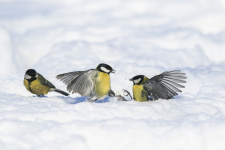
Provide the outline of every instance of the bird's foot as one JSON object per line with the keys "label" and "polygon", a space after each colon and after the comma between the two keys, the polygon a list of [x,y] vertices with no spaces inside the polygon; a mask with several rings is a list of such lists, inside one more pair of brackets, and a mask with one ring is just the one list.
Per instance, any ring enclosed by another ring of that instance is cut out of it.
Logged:
{"label": "bird's foot", "polygon": [[89,99],[85,99],[85,102],[91,102],[93,101]]}
{"label": "bird's foot", "polygon": [[36,97],[43,98],[48,96],[42,95],[35,95],[32,97]]}
{"label": "bird's foot", "polygon": [[124,97],[120,95],[116,95],[115,98],[116,96],[118,100],[127,101],[128,101],[128,100],[124,98]]}
{"label": "bird's foot", "polygon": [[98,98],[94,96],[94,97],[89,98],[84,101],[86,102],[93,102],[97,100]]}
{"label": "bird's foot", "polygon": [[124,89],[123,88],[123,93],[125,96],[129,96],[131,99],[132,100],[133,99],[129,91],[128,91]]}
{"label": "bird's foot", "polygon": [[123,89],[123,95],[124,95],[123,97],[122,95],[115,95],[115,98],[116,96],[118,100],[127,101],[128,101],[124,96],[125,96],[129,96],[131,99],[132,101],[132,97],[129,91]]}

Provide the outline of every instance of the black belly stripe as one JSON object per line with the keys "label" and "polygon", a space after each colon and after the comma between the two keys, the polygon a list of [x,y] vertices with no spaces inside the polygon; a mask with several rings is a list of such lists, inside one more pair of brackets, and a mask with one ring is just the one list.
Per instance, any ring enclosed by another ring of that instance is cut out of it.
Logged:
{"label": "black belly stripe", "polygon": [[30,92],[32,92],[33,94],[33,92],[30,86],[31,84],[31,82],[27,82],[29,83],[29,88]]}

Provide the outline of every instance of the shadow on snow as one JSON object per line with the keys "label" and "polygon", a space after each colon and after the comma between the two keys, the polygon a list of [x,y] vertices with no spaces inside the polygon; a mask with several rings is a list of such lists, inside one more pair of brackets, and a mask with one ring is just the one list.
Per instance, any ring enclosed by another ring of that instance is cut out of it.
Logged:
{"label": "shadow on snow", "polygon": [[110,101],[109,97],[106,97],[106,98],[102,100],[88,101],[87,102],[88,97],[74,97],[76,98],[70,97],[59,97],[62,98],[63,101],[69,104],[75,104],[83,102],[94,103],[103,103],[110,102]]}

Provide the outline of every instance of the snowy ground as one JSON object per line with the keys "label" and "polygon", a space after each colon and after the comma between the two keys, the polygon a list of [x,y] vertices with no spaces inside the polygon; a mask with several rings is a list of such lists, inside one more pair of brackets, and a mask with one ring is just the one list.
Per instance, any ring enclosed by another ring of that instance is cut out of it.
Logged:
{"label": "snowy ground", "polygon": [[[20,0],[0,0],[0,7],[0,125],[0,150],[47,150],[51,149],[64,150],[146,150],[225,150],[225,145],[225,44],[225,0],[169,0],[115,0],[111,1],[93,0],[34,0],[30,1]],[[119,101],[115,98],[108,98],[94,103],[84,102],[85,98],[75,94],[65,97],[55,93],[50,93],[47,98],[37,98],[28,92],[23,85],[23,78],[25,71],[29,68],[33,68],[43,75],[60,89],[66,90],[65,85],[54,77],[58,74],[73,71],[95,68],[98,64],[103,62],[109,64],[116,70],[116,74],[111,75],[112,89],[119,95],[122,89],[131,90],[132,84],[128,79],[138,74],[143,74],[150,77],[167,70],[180,69],[188,75],[186,87],[180,95],[171,100],[162,100],[141,103],[133,101],[125,102]]]}

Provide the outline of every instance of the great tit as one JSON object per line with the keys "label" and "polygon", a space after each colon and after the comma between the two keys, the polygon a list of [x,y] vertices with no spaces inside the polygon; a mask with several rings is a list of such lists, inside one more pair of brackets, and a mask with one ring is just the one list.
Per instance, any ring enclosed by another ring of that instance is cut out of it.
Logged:
{"label": "great tit", "polygon": [[111,96],[115,96],[115,93],[111,90],[110,79],[110,73],[115,73],[115,69],[114,71],[111,66],[110,66],[106,64],[102,63],[98,65],[96,69],[91,69],[84,71],[78,71],[66,73],[58,75],[57,76],[56,78],[64,82],[67,86],[67,90],[70,92],[74,93],[78,93],[81,95],[85,97],[89,97],[88,101],[89,100],[91,100],[91,101],[104,99],[107,95]]}
{"label": "great tit", "polygon": [[47,94],[47,93],[52,91],[57,92],[63,95],[68,96],[69,94],[65,92],[55,88],[55,87],[52,83],[45,79],[42,75],[38,73],[33,69],[30,69],[26,71],[24,78],[24,85],[28,91],[32,93],[37,95],[38,97],[42,97]]}
{"label": "great tit", "polygon": [[133,92],[134,100],[141,102],[144,102],[148,100],[156,100],[161,98],[162,99],[169,99],[174,98],[172,97],[179,94],[176,92],[183,92],[178,88],[184,88],[185,86],[177,83],[185,83],[187,82],[183,79],[186,79],[185,73],[183,73],[179,70],[175,70],[173,71],[167,71],[155,76],[150,79],[143,75],[138,75],[130,79],[130,81],[133,81]]}

